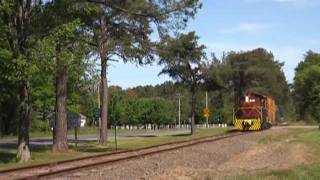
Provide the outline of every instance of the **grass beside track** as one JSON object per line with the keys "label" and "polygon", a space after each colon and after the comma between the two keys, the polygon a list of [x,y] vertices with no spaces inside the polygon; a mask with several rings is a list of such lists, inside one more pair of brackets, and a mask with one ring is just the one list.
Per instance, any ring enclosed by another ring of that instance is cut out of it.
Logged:
{"label": "grass beside track", "polygon": [[[25,166],[43,163],[69,159],[97,154],[98,153],[115,151],[115,145],[114,141],[109,141],[106,146],[99,145],[95,140],[91,142],[79,143],[76,150],[74,144],[70,144],[70,152],[66,153],[61,153],[57,154],[51,152],[51,146],[44,146],[40,148],[31,149],[31,153],[32,159],[28,163],[20,164],[15,162],[16,151],[15,149],[5,150],[0,150],[0,169],[4,169]],[[129,150],[141,148],[156,145],[168,143],[172,142],[176,142],[195,139],[196,138],[215,136],[222,135],[228,132],[232,128],[215,128],[213,129],[205,129],[199,130],[193,135],[187,134],[173,135],[169,136],[151,137],[132,137],[118,140],[118,150]]]}
{"label": "grass beside track", "polygon": [[247,176],[241,176],[229,177],[225,179],[249,180],[254,180],[258,179],[265,180],[263,179],[272,180],[284,180],[282,179],[299,180],[305,179],[310,180],[320,180],[320,130],[316,129],[311,130],[303,129],[292,129],[290,134],[287,136],[275,137],[271,136],[267,138],[262,139],[259,143],[269,143],[284,140],[289,138],[294,140],[290,142],[297,143],[301,143],[305,144],[310,147],[311,151],[311,162],[306,165],[301,165],[295,168],[289,170],[279,171],[275,171],[267,172],[255,175]]}

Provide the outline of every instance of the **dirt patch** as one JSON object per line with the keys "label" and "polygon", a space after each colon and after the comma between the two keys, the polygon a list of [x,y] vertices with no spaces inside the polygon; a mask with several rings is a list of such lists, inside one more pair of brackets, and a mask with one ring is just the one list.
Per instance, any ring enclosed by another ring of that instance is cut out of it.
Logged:
{"label": "dirt patch", "polygon": [[262,170],[284,170],[289,169],[298,165],[305,164],[307,161],[308,148],[305,144],[281,143],[273,143],[271,144],[263,145],[259,145],[245,152],[239,154],[232,158],[227,162],[218,167],[218,171],[222,172],[226,172],[230,175],[230,172],[236,172],[245,173],[256,172]]}
{"label": "dirt patch", "polygon": [[[307,164],[311,156],[309,154],[310,150],[305,144],[297,143],[291,143],[292,139],[283,139],[283,141],[265,144],[257,144],[253,145],[245,151],[237,153],[226,161],[217,166],[216,162],[209,162],[207,168],[199,169],[190,168],[183,166],[179,166],[153,179],[178,179],[176,180],[185,179],[224,179],[225,176],[229,176],[245,174],[253,174],[266,171],[277,170],[286,170],[295,167],[299,165]],[[279,135],[285,135],[282,133],[275,133]]]}

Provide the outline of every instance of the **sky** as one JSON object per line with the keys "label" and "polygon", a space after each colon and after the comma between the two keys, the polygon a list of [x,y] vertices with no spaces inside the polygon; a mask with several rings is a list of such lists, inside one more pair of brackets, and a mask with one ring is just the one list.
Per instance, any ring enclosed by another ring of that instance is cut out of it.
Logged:
{"label": "sky", "polygon": [[[199,41],[207,47],[206,51],[209,59],[212,52],[219,58],[221,57],[223,52],[234,51],[245,51],[257,48],[264,48],[273,53],[276,60],[285,63],[283,70],[289,83],[292,83],[294,76],[294,70],[298,63],[303,60],[304,54],[309,50],[320,52],[320,23],[319,19],[320,15],[320,0],[203,0],[203,7],[199,11],[195,18],[188,23],[188,26],[184,32],[193,31],[200,37]],[[109,75],[110,85],[118,85],[124,88],[128,88],[140,85],[155,85],[172,79],[165,75],[157,76],[162,68],[156,64],[139,67],[134,64],[115,62],[109,67],[108,77]]]}

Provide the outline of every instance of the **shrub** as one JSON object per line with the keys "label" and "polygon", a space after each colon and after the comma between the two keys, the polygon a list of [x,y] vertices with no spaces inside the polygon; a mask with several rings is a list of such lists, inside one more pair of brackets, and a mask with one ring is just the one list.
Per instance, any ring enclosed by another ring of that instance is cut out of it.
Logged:
{"label": "shrub", "polygon": [[50,131],[51,128],[49,124],[49,121],[46,121],[35,119],[33,120],[32,120],[30,129],[32,132],[39,131],[43,132]]}

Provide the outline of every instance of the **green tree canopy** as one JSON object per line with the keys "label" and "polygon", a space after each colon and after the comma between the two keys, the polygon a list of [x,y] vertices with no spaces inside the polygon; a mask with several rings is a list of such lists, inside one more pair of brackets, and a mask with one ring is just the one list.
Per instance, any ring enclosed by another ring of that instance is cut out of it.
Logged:
{"label": "green tree canopy", "polygon": [[300,62],[295,70],[294,87],[294,92],[296,103],[296,107],[299,118],[308,121],[318,121],[320,118],[320,54],[310,51],[308,51],[305,56],[304,61]]}
{"label": "green tree canopy", "polygon": [[204,64],[203,60],[206,58],[204,50],[206,46],[202,45],[199,45],[198,42],[199,37],[195,35],[195,32],[191,32],[187,34],[181,34],[174,38],[167,36],[163,41],[159,47],[158,45],[159,63],[160,65],[164,65],[164,67],[160,74],[167,74],[173,79],[189,88],[192,95],[191,100],[191,133],[193,134],[195,130],[196,93],[204,79],[204,75],[203,72],[204,68]]}

